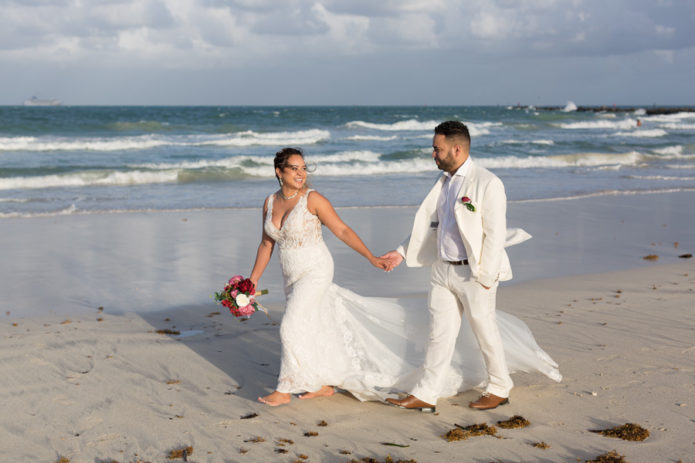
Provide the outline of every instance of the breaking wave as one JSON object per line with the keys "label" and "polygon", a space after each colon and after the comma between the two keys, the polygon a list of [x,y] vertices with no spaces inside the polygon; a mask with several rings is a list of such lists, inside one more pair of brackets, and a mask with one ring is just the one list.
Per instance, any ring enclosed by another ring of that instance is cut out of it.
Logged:
{"label": "breaking wave", "polygon": [[636,130],[628,132],[618,132],[613,135],[615,136],[630,137],[649,138],[662,137],[668,134],[665,130],[659,129],[654,129],[650,130]]}
{"label": "breaking wave", "polygon": [[246,131],[231,135],[227,134],[223,135],[173,136],[147,135],[127,137],[95,138],[73,138],[44,136],[40,137],[0,137],[0,151],[106,151],[145,150],[165,146],[229,146],[240,147],[251,146],[308,145],[315,144],[330,138],[330,131],[313,129],[304,131],[259,133],[252,131]]}

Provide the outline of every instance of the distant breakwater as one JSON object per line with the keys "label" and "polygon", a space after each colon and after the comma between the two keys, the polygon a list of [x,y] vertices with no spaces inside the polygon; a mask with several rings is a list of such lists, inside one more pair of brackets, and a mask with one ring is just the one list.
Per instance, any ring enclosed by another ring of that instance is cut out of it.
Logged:
{"label": "distant breakwater", "polygon": [[[660,115],[681,113],[688,112],[695,112],[695,107],[688,106],[678,107],[653,107],[649,108],[645,107],[633,107],[611,106],[578,106],[576,109],[577,112],[611,112],[615,113],[630,112],[634,112],[640,110],[644,110],[646,115]],[[539,106],[535,109],[542,110],[564,110],[566,107],[554,106]]]}

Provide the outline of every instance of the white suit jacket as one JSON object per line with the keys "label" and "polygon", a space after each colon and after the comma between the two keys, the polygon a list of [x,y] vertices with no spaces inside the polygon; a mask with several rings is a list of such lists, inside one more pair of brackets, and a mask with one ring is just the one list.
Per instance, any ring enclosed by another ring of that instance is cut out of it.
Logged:
{"label": "white suit jacket", "polygon": [[[471,165],[458,192],[454,210],[455,217],[466,251],[473,278],[489,288],[497,281],[505,281],[512,278],[511,267],[504,247],[523,242],[532,236],[521,229],[506,229],[506,196],[503,184],[499,178],[486,169],[471,161]],[[430,266],[439,259],[437,241],[438,225],[437,202],[446,177],[442,174],[425,198],[416,213],[411,234],[396,250],[405,258],[407,266],[412,267]],[[476,211],[469,210],[461,199],[467,196]]]}

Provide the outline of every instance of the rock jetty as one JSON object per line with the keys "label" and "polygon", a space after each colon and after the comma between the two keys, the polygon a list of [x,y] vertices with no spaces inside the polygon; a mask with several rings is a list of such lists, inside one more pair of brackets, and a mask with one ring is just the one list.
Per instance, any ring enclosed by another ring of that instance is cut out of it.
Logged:
{"label": "rock jetty", "polygon": [[[576,110],[578,112],[611,112],[615,113],[622,112],[634,112],[638,110],[644,110],[646,115],[656,115],[671,114],[687,112],[695,112],[695,107],[690,106],[674,107],[666,106],[668,107],[636,107],[614,106],[578,106]],[[559,106],[537,106],[537,110],[562,110],[566,108]]]}

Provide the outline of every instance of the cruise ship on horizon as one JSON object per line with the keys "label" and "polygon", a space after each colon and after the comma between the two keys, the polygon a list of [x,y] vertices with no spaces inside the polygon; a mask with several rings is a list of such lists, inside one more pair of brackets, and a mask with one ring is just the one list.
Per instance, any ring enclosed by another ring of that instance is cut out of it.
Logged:
{"label": "cruise ship on horizon", "polygon": [[33,97],[24,101],[24,106],[60,106],[63,104],[60,100],[53,98],[44,99],[38,98],[35,96],[31,96]]}

